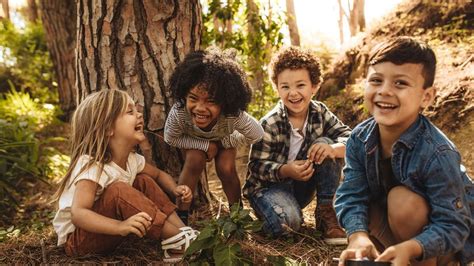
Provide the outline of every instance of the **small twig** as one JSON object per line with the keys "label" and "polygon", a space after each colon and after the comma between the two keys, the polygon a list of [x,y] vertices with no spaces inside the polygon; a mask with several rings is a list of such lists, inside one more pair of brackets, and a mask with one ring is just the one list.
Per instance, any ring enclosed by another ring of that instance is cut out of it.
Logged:
{"label": "small twig", "polygon": [[222,205],[222,201],[220,196],[218,199],[219,200],[218,211],[216,218],[217,219],[219,219],[221,213]]}
{"label": "small twig", "polygon": [[472,61],[474,55],[471,54],[466,61],[462,63],[459,67],[462,69],[470,62]]}
{"label": "small twig", "polygon": [[281,224],[283,228],[288,231],[295,234],[299,235],[303,237],[308,238],[314,241],[315,242],[319,242],[318,240],[308,235],[306,235],[302,233],[296,231],[291,228],[287,225],[285,224]]}
{"label": "small twig", "polygon": [[44,239],[41,239],[40,242],[42,254],[42,262],[43,264],[47,264],[47,256],[46,249],[44,241]]}

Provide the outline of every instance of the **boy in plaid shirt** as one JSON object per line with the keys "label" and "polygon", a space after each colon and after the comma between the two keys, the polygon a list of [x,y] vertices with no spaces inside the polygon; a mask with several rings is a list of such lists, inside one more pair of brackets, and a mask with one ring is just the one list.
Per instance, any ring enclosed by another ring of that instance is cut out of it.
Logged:
{"label": "boy in plaid shirt", "polygon": [[337,245],[347,243],[345,233],[338,224],[332,202],[340,178],[345,152],[345,144],[351,132],[350,128],[342,123],[323,103],[311,100],[318,90],[322,80],[319,60],[309,52],[296,47],[290,47],[281,50],[273,59],[270,65],[271,78],[281,99],[274,108],[259,121],[265,132],[262,140],[252,145],[248,169],[248,178],[243,191],[257,215],[264,222],[263,227],[265,232],[276,237],[287,233],[286,225],[296,232],[302,224],[302,208],[306,207],[317,195],[317,206],[315,215],[317,229],[322,231],[325,243]]}

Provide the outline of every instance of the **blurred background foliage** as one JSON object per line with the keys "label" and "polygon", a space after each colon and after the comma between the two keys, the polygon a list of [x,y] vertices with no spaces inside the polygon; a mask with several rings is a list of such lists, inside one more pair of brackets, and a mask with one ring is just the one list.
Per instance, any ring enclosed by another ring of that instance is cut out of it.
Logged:
{"label": "blurred background foliage", "polygon": [[51,128],[62,124],[56,117],[62,113],[58,106],[58,96],[52,64],[45,42],[45,38],[42,24],[38,22],[27,23],[24,28],[15,27],[9,20],[0,20],[0,212],[4,219],[17,206],[19,197],[26,188],[27,183],[39,180],[46,184],[50,178],[57,178],[63,175],[69,158],[57,150],[55,142],[64,142],[64,138],[52,136],[47,133]]}

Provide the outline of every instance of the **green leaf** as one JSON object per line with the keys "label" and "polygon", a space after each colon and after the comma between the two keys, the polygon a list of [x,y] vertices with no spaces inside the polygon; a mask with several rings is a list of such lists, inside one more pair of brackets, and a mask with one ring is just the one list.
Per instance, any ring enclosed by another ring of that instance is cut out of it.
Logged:
{"label": "green leaf", "polygon": [[236,230],[237,230],[237,225],[234,223],[230,221],[228,222],[226,222],[223,227],[223,233],[225,238],[228,238],[231,234],[233,232]]}
{"label": "green leaf", "polygon": [[197,239],[190,244],[184,255],[187,256],[191,255],[199,251],[200,251],[211,248],[216,245],[217,242],[219,241],[217,237],[216,236],[213,238]]}
{"label": "green leaf", "polygon": [[213,256],[216,266],[224,265],[227,266],[238,265],[239,259],[238,255],[240,252],[240,247],[237,243],[232,245],[220,245],[215,247]]}

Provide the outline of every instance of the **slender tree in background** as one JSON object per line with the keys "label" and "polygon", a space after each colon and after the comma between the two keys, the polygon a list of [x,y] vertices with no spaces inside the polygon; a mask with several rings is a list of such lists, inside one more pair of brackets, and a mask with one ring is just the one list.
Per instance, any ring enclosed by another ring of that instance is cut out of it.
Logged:
{"label": "slender tree in background", "polygon": [[349,10],[350,10],[349,14],[350,14],[348,19],[351,36],[355,36],[358,32],[361,32],[365,30],[365,21],[364,4],[364,0],[353,0],[352,4],[351,8],[348,1]]}
{"label": "slender tree in background", "polygon": [[[27,0],[27,4],[25,8],[25,11],[27,19],[32,22],[36,22],[38,19],[38,6],[36,0]],[[74,6],[74,3],[71,3],[72,6]],[[57,0],[56,2],[58,2]],[[62,0],[61,2],[63,2]]]}
{"label": "slender tree in background", "polygon": [[5,19],[9,20],[10,19],[9,8],[9,0],[0,0],[0,7],[2,12],[0,12],[0,19]]}
{"label": "slender tree in background", "polygon": [[201,20],[201,7],[198,0],[169,0],[165,1],[145,0],[126,0],[122,1],[104,0],[77,0],[78,22],[76,64],[77,85],[79,101],[92,92],[104,89],[118,89],[127,91],[134,99],[136,103],[143,106],[146,133],[151,146],[140,146],[148,161],[167,171],[173,176],[177,177],[181,169],[182,161],[179,151],[165,144],[162,138],[166,116],[173,104],[168,87],[169,79],[177,63],[182,60],[186,54],[199,48],[200,44]]}
{"label": "slender tree in background", "polygon": [[296,14],[294,6],[294,1],[292,0],[286,0],[287,20],[287,22],[289,29],[291,44],[291,45],[296,46],[300,46],[300,37],[298,28],[297,23]]}
{"label": "slender tree in background", "polygon": [[67,120],[76,107],[76,97],[77,93],[75,87],[75,56],[76,34],[76,6],[73,0],[62,1],[52,0],[40,0],[41,18],[45,29],[46,39],[56,73],[58,84],[58,91],[61,109],[63,110],[65,119]]}
{"label": "slender tree in background", "polygon": [[345,13],[342,5],[341,0],[337,0],[339,9],[338,8],[339,12],[338,22],[339,36],[340,44],[342,45],[344,42],[344,13]]}
{"label": "slender tree in background", "polygon": [[348,23],[350,32],[350,36],[355,36],[357,33],[365,31],[366,24],[365,17],[365,0],[352,0],[352,6],[350,0],[347,1],[347,4],[349,12],[346,12],[341,1],[342,0],[337,0],[339,11],[338,25],[339,27],[339,34],[341,45],[344,41],[343,26],[344,26],[343,17],[345,17]]}

